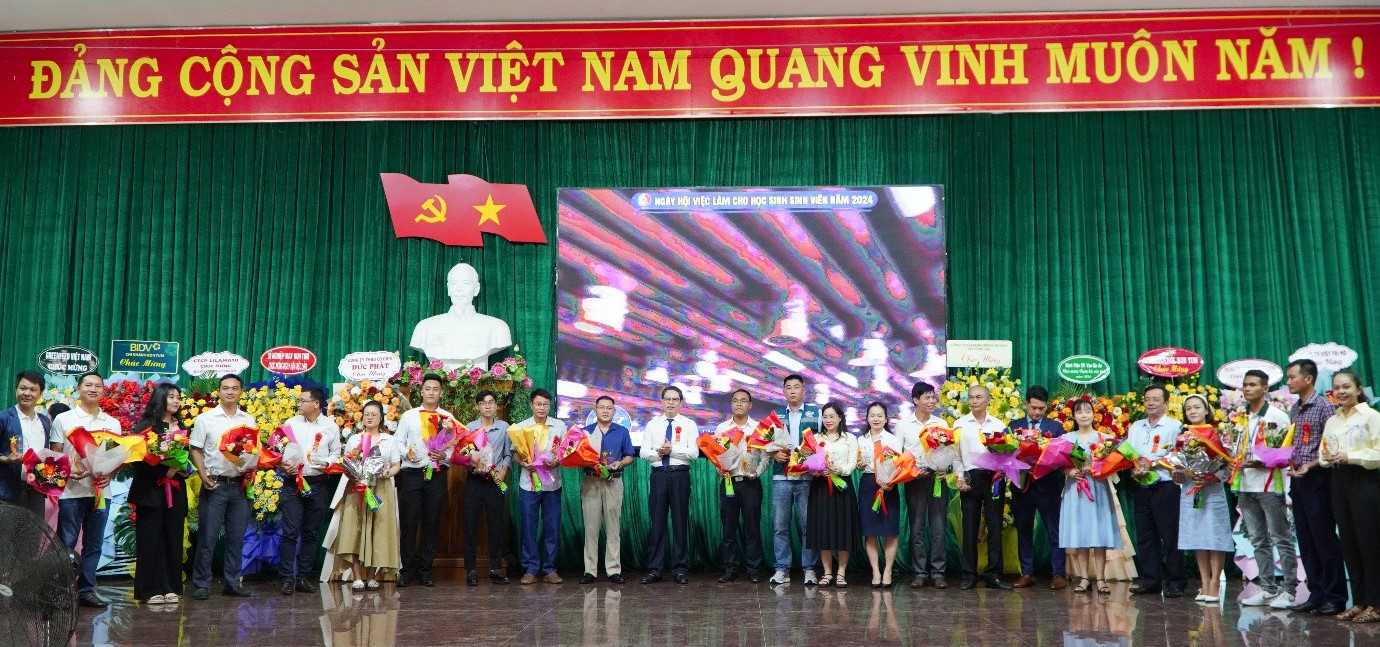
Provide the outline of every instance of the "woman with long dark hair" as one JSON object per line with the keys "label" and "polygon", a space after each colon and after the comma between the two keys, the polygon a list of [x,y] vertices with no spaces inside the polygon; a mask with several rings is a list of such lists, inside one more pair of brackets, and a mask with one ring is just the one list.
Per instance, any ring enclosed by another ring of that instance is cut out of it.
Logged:
{"label": "woman with long dark hair", "polygon": [[[1195,601],[1216,604],[1221,598],[1221,577],[1225,563],[1234,550],[1229,508],[1223,483],[1228,477],[1229,469],[1225,465],[1215,473],[1189,476],[1187,472],[1181,470],[1174,473],[1174,480],[1180,484],[1183,494],[1180,500],[1180,516],[1178,546],[1181,551],[1194,551],[1200,579],[1200,592]],[[1187,397],[1183,403],[1184,421],[1187,426],[1204,425],[1215,427],[1213,410],[1207,399],[1200,395],[1195,394]]]}
{"label": "woman with long dark hair", "polygon": [[1332,469],[1332,503],[1349,580],[1353,606],[1335,617],[1359,623],[1380,623],[1380,554],[1373,545],[1380,532],[1380,414],[1367,404],[1358,373],[1351,370],[1341,370],[1333,378],[1333,394],[1338,404],[1337,412],[1327,421],[1320,447],[1320,465]]}
{"label": "woman with long dark hair", "polygon": [[[132,464],[133,477],[127,501],[135,507],[136,559],[134,594],[137,600],[151,604],[179,604],[182,578],[184,527],[188,509],[185,483],[188,473],[175,467],[140,461]],[[149,435],[150,445],[181,435],[185,444],[188,432],[179,425],[178,414],[181,404],[181,390],[171,383],[161,383],[155,387],[140,421],[130,433]]]}

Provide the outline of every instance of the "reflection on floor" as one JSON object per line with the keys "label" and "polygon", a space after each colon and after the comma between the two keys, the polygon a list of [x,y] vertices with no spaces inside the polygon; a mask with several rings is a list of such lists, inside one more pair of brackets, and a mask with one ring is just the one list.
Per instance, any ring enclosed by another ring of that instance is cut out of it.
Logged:
{"label": "reflection on floor", "polygon": [[422,646],[463,644],[539,646],[552,645],[607,646],[841,646],[877,644],[969,646],[973,647],[1143,645],[1223,647],[1230,645],[1380,645],[1380,624],[1364,625],[1235,604],[1241,592],[1235,585],[1226,605],[1205,605],[1186,599],[1131,598],[1128,584],[1115,584],[1109,597],[1049,591],[1041,586],[1016,592],[913,589],[874,590],[865,582],[845,590],[808,588],[798,583],[777,588],[740,582],[720,586],[709,574],[697,574],[688,585],[550,584],[465,587],[462,582],[444,581],[434,589],[415,586],[400,591],[388,586],[378,592],[352,592],[345,585],[287,597],[266,583],[251,585],[252,599],[221,597],[217,586],[210,601],[163,606],[136,605],[128,585],[103,586],[99,593],[115,602],[106,613],[81,612],[76,645],[201,646],[232,645]]}

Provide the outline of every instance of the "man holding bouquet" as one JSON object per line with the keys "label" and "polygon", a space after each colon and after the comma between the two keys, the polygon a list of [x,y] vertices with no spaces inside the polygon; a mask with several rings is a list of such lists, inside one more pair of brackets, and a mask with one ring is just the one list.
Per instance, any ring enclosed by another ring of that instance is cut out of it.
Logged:
{"label": "man holding bouquet", "polygon": [[[1013,487],[1011,505],[1018,538],[1018,549],[1021,577],[1013,584],[1014,588],[1028,588],[1034,584],[1034,523],[1037,511],[1042,519],[1051,550],[1052,579],[1049,590],[1062,590],[1067,587],[1065,567],[1065,551],[1060,549],[1059,530],[1064,476],[1056,469],[1039,479],[1035,479],[1024,489]],[[1047,440],[1062,436],[1065,430],[1059,423],[1045,416],[1049,402],[1049,394],[1043,386],[1036,385],[1027,390],[1026,416],[1010,423],[1009,430],[1022,442]]]}
{"label": "man holding bouquet", "polygon": [[621,573],[621,512],[624,488],[622,478],[623,468],[632,463],[636,454],[627,428],[613,422],[616,407],[614,399],[604,394],[595,401],[596,424],[586,433],[590,445],[600,456],[602,468],[586,468],[581,483],[581,498],[584,528],[584,573],[580,581],[582,585],[597,582],[600,528],[605,530],[605,570],[611,583],[620,584],[625,581]]}
{"label": "man holding bouquet", "polygon": [[25,508],[37,515],[41,520],[44,516],[46,497],[24,482],[22,458],[28,449],[40,450],[47,447],[51,426],[50,418],[38,412],[36,405],[45,386],[45,380],[38,371],[28,370],[20,373],[15,377],[16,403],[14,407],[0,411],[0,501],[7,501]]}
{"label": "man holding bouquet", "polygon": [[1005,496],[1004,487],[996,493],[992,491],[997,472],[976,467],[977,457],[989,451],[983,441],[984,437],[1005,432],[1007,427],[999,420],[987,415],[990,397],[987,387],[979,385],[970,388],[967,395],[970,413],[958,419],[955,423],[959,436],[961,470],[958,477],[963,525],[963,579],[959,587],[965,590],[975,589],[978,580],[977,559],[979,524],[980,520],[986,521],[988,562],[983,573],[983,580],[988,589],[1008,590],[1013,588],[1001,580],[1003,511]]}
{"label": "man holding bouquet", "polygon": [[649,542],[651,550],[649,565],[651,572],[641,580],[644,585],[662,581],[666,560],[666,532],[668,515],[671,521],[673,550],[671,564],[675,583],[688,584],[688,550],[690,482],[689,465],[700,454],[697,443],[698,427],[693,420],[678,414],[684,396],[678,387],[668,386],[661,391],[662,413],[648,421],[644,427],[645,435],[640,456],[652,464],[649,492],[650,523]]}
{"label": "man holding bouquet", "polygon": [[[1288,414],[1268,404],[1267,397],[1269,377],[1263,370],[1250,370],[1245,374],[1242,385],[1247,411],[1246,428],[1239,430],[1238,447],[1243,460],[1238,479],[1232,485],[1238,496],[1238,505],[1246,532],[1254,548],[1260,590],[1241,602],[1246,606],[1269,606],[1276,609],[1288,609],[1294,605],[1294,593],[1297,588],[1297,561],[1293,533],[1284,496],[1284,474],[1282,469],[1265,465],[1251,450],[1257,446],[1279,448],[1290,424]],[[1275,573],[1275,555],[1277,551],[1284,582],[1278,582]]]}
{"label": "man holding bouquet", "polygon": [[[103,431],[118,435],[122,434],[119,422],[101,409],[100,399],[104,393],[103,379],[93,371],[78,378],[79,401],[76,407],[57,416],[50,425],[50,450],[65,452],[72,464],[72,473],[58,501],[58,536],[69,549],[76,549],[78,534],[82,535],[80,562],[78,600],[80,606],[90,608],[106,608],[107,603],[95,594],[96,578],[109,508],[98,504],[95,493],[109,482],[111,474],[93,474],[88,461],[79,456],[78,450],[68,438],[69,432],[80,428],[91,434]],[[242,540],[243,528],[241,524],[240,535]]]}
{"label": "man holding bouquet", "polygon": [[752,396],[746,389],[739,389],[731,394],[731,417],[718,425],[714,433],[721,434],[736,429],[743,431],[743,438],[738,441],[736,450],[742,458],[735,461],[727,476],[732,482],[732,494],[725,488],[720,494],[720,512],[723,536],[724,572],[718,582],[723,583],[733,582],[744,569],[738,557],[738,539],[739,527],[743,530],[746,559],[746,572],[751,582],[757,583],[763,568],[762,544],[760,534],[760,522],[763,491],[760,479],[762,472],[770,466],[770,458],[759,451],[748,452],[746,436],[756,427],[757,422],[751,418]]}
{"label": "man holding bouquet", "polygon": [[[809,488],[813,475],[787,476],[786,471],[792,450],[800,446],[804,431],[818,432],[822,427],[819,407],[804,405],[805,382],[803,377],[793,373],[783,380],[783,390],[787,405],[774,411],[775,415],[784,425],[784,429],[777,429],[773,457],[778,466],[772,480],[772,494],[774,510],[773,527],[773,547],[776,571],[770,581],[773,586],[788,584],[792,559],[791,538],[791,526],[793,518],[803,538],[807,521]],[[815,586],[818,582],[817,569],[820,557],[818,551],[802,547],[801,560],[806,586]]]}
{"label": "man holding bouquet", "polygon": [[438,534],[447,494],[447,480],[448,456],[428,449],[423,436],[422,412],[439,416],[440,424],[454,424],[453,414],[439,407],[444,382],[438,374],[428,374],[423,378],[421,389],[422,406],[404,412],[399,421],[396,437],[402,445],[403,457],[402,467],[396,479],[401,546],[400,553],[402,567],[398,575],[398,587],[408,587],[412,578],[417,577],[423,586],[433,587],[432,565],[438,548]]}
{"label": "man holding bouquet", "polygon": [[303,389],[298,406],[299,414],[284,423],[291,431],[291,441],[302,459],[299,465],[282,465],[284,487],[281,492],[282,532],[279,548],[279,568],[283,579],[280,592],[285,595],[292,595],[294,591],[313,593],[317,590],[311,574],[318,554],[320,529],[332,496],[325,470],[330,464],[339,464],[341,455],[340,431],[333,418],[321,414],[327,400],[323,387],[311,386]]}
{"label": "man holding bouquet", "polygon": [[1178,549],[1179,501],[1182,495],[1179,487],[1173,483],[1168,468],[1150,464],[1162,458],[1173,449],[1174,442],[1182,430],[1182,422],[1167,416],[1168,392],[1164,385],[1154,384],[1144,389],[1141,394],[1147,417],[1135,421],[1128,431],[1126,439],[1141,457],[1132,473],[1138,483],[1134,496],[1136,535],[1136,556],[1141,578],[1139,585],[1130,590],[1133,595],[1163,595],[1168,598],[1182,597],[1187,585],[1185,560],[1182,551]]}
{"label": "man holding bouquet", "polygon": [[496,418],[498,403],[496,394],[484,389],[476,395],[476,403],[480,418],[467,424],[466,430],[486,433],[487,446],[480,452],[482,457],[470,471],[466,480],[462,504],[464,529],[463,534],[464,561],[467,572],[467,586],[478,586],[478,575],[476,571],[478,527],[481,511],[486,515],[489,545],[489,579],[495,584],[507,584],[509,580],[503,569],[504,552],[504,530],[507,525],[506,480],[511,463],[511,444],[507,434],[509,423]]}
{"label": "man holding bouquet", "polygon": [[[549,452],[566,435],[567,427],[563,421],[549,417],[553,404],[553,396],[547,389],[537,388],[529,396],[533,416],[510,427],[510,437],[517,431],[533,430],[535,442],[523,449],[513,445],[512,460],[520,465],[519,496],[522,534],[520,552],[520,561],[525,573],[519,583],[526,585],[535,584],[539,576],[548,584],[559,584],[563,581],[557,573],[555,564],[561,515],[561,496],[562,478],[559,470]],[[539,531],[543,537],[539,548],[538,541]]]}
{"label": "man holding bouquet", "polygon": [[945,576],[947,545],[947,512],[951,492],[942,482],[951,466],[934,465],[927,457],[928,453],[922,441],[922,434],[934,427],[948,428],[949,422],[933,413],[939,403],[934,386],[925,382],[916,382],[910,391],[915,409],[913,415],[904,417],[897,422],[895,434],[902,440],[903,450],[916,457],[924,466],[920,477],[904,485],[909,512],[911,552],[914,576],[910,587],[920,588],[930,581],[937,588],[948,588]]}
{"label": "man holding bouquet", "polygon": [[[226,584],[222,594],[235,597],[250,597],[241,582],[242,553],[244,536],[250,512],[244,489],[245,474],[253,472],[257,466],[257,432],[254,436],[253,452],[236,443],[237,450],[226,450],[222,447],[230,436],[258,428],[255,419],[237,406],[242,393],[242,380],[238,375],[228,374],[220,377],[218,390],[219,406],[201,414],[195,419],[189,442],[191,460],[202,480],[202,487],[198,506],[199,536],[193,571],[194,599],[208,600],[212,574],[212,558],[221,530],[225,529],[225,547],[223,568]],[[244,458],[233,462],[227,454],[234,455],[236,451]]]}

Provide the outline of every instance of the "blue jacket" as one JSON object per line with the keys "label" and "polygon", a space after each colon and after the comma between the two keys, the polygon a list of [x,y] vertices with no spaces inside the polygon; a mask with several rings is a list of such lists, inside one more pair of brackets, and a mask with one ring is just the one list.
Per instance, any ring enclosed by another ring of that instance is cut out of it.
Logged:
{"label": "blue jacket", "polygon": [[[5,464],[0,466],[0,501],[17,501],[26,487],[22,479],[22,466],[17,464],[13,465]],[[0,453],[8,455],[11,439],[15,438],[22,442],[22,429],[17,408],[11,407],[0,411]],[[38,417],[43,428],[46,441],[51,425],[49,418],[40,413]]]}

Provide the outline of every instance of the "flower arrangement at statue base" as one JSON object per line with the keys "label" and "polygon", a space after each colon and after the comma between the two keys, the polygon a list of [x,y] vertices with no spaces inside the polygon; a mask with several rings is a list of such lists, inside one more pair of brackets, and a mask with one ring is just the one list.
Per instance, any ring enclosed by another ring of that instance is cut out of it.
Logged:
{"label": "flower arrangement at statue base", "polygon": [[413,406],[421,405],[420,389],[426,374],[439,374],[445,382],[440,407],[450,412],[461,422],[477,419],[476,396],[484,390],[494,392],[499,402],[500,417],[506,415],[509,420],[522,420],[530,416],[528,397],[533,384],[527,369],[527,362],[518,352],[516,345],[512,355],[486,369],[473,365],[461,366],[447,370],[439,360],[433,360],[424,365],[414,360],[407,362],[393,382]]}
{"label": "flower arrangement at statue base", "polygon": [[362,423],[363,407],[368,401],[376,401],[384,406],[384,425],[391,430],[395,430],[403,412],[406,410],[405,403],[397,389],[386,383],[364,380],[343,384],[333,396],[328,407],[327,414],[333,417],[341,432],[341,445],[357,431]]}
{"label": "flower arrangement at statue base", "polygon": [[1021,406],[1021,380],[1012,376],[1011,369],[975,368],[960,370],[946,380],[940,388],[940,402],[945,411],[943,415],[949,418],[958,418],[971,412],[967,402],[969,388],[976,386],[985,386],[990,394],[988,414],[996,419],[1007,422],[1013,421],[1025,414]]}

